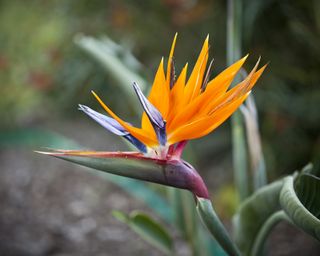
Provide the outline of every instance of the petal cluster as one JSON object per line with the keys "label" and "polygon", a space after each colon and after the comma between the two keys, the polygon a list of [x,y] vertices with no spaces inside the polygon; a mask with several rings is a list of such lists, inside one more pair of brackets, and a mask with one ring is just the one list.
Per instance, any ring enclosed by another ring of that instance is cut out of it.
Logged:
{"label": "petal cluster", "polygon": [[146,152],[147,148],[157,150],[160,148],[166,148],[170,150],[173,146],[180,149],[179,145],[184,144],[188,140],[198,138],[206,135],[211,132],[221,124],[240,106],[250,93],[252,88],[255,84],[265,69],[266,65],[258,69],[259,59],[249,74],[240,83],[229,89],[234,79],[246,60],[248,56],[244,57],[226,69],[211,80],[209,79],[212,62],[208,65],[209,51],[209,36],[205,40],[202,49],[190,75],[187,80],[187,74],[188,64],[185,65],[180,74],[176,77],[173,58],[177,35],[176,35],[173,41],[165,73],[163,57],[162,58],[154,79],[148,98],[145,97],[137,84],[133,84],[134,89],[139,99],[144,110],[141,123],[141,128],[135,127],[120,118],[101,100],[97,94],[93,92],[93,94],[102,106],[112,118],[104,116],[96,112],[85,106],[80,105],[80,109],[110,131],[116,134],[124,137],[134,144],[141,152]]}

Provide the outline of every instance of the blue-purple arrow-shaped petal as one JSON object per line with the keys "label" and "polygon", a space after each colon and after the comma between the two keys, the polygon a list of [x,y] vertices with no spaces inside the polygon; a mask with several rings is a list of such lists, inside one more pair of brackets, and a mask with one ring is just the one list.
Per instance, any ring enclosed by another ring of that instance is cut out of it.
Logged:
{"label": "blue-purple arrow-shaped petal", "polygon": [[122,125],[112,118],[109,117],[95,111],[88,107],[84,105],[79,104],[79,110],[83,111],[86,114],[102,126],[111,132],[119,136],[121,136],[125,138],[129,141],[141,151],[141,152],[146,153],[147,151],[146,146],[141,142],[130,134]]}
{"label": "blue-purple arrow-shaped petal", "polygon": [[145,97],[141,90],[139,86],[134,82],[133,87],[138,97],[140,102],[150,121],[156,133],[157,137],[158,140],[161,145],[165,145],[167,140],[166,135],[166,123],[158,109]]}

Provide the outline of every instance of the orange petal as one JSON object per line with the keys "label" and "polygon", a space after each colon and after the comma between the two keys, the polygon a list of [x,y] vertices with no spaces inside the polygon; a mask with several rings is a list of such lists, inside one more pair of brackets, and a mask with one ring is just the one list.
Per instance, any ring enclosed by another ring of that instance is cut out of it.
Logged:
{"label": "orange petal", "polygon": [[187,62],[186,64],[182,70],[175,84],[171,90],[170,93],[170,109],[167,121],[169,124],[176,114],[180,112],[180,108],[184,93],[184,90],[186,79],[188,64]]}
{"label": "orange petal", "polygon": [[173,114],[171,121],[167,123],[167,129],[168,133],[187,122],[191,119],[197,114],[201,114],[199,112],[200,108],[198,107],[202,104],[201,99],[202,98],[198,97],[196,99],[191,102],[186,106],[183,105],[178,108],[179,110],[175,112],[174,116]]}
{"label": "orange petal", "polygon": [[256,72],[255,73],[252,78],[248,87],[248,90],[251,90],[256,83],[257,81],[260,77],[264,71],[265,69],[268,65],[269,64],[266,64],[262,67]]}
{"label": "orange petal", "polygon": [[147,133],[152,134],[153,137],[156,137],[156,134],[152,125],[146,113],[144,112],[142,116],[141,126],[142,130],[146,131]]}
{"label": "orange petal", "polygon": [[192,99],[198,95],[199,95],[204,75],[204,71],[205,72],[208,59],[209,38],[209,34],[204,43],[201,51],[197,61],[192,72],[188,81],[185,87],[184,100],[185,105],[189,103]]}
{"label": "orange petal", "polygon": [[252,84],[254,78],[255,83],[258,80],[255,78],[259,77],[264,69],[255,72],[259,64],[260,60],[259,58],[255,66],[249,74],[244,80],[228,91],[224,94],[219,97],[218,97],[211,102],[204,106],[201,110],[201,112],[208,113],[214,111],[214,109],[218,108],[222,106],[230,101],[234,100],[236,98],[240,97],[245,94],[251,89],[253,85],[249,86]]}
{"label": "orange petal", "polygon": [[228,105],[214,113],[215,114],[211,116],[207,116],[197,119],[178,128],[173,132],[169,134],[168,139],[168,143],[173,144],[185,140],[195,139],[206,135],[211,132],[224,122],[242,103],[247,97],[250,94],[248,93],[228,104]]}
{"label": "orange petal", "polygon": [[165,120],[166,118],[168,113],[169,107],[169,87],[167,86],[163,65],[163,58],[162,58],[155,77],[150,93],[148,98],[151,103],[159,110],[162,115]]}
{"label": "orange petal", "polygon": [[174,37],[170,52],[167,65],[167,73],[166,78],[168,85],[169,86],[170,86],[171,72],[171,68],[173,56],[176,43],[176,41],[178,33],[176,33]]}
{"label": "orange petal", "polygon": [[213,79],[209,82],[204,93],[203,92],[203,97],[208,97],[212,98],[221,93],[225,92],[228,88],[238,72],[246,60],[248,56],[247,54],[246,56],[241,59],[230,66],[219,74]]}
{"label": "orange petal", "polygon": [[243,58],[232,65],[221,73],[208,83],[206,90],[186,106],[183,106],[183,109],[175,114],[173,118],[169,124],[167,128],[169,132],[176,127],[182,125],[193,118],[196,113],[199,117],[207,112],[200,110],[205,106],[206,106],[214,100],[218,98],[225,93],[228,88],[233,80],[235,76],[245,61],[248,55]]}
{"label": "orange petal", "polygon": [[103,108],[117,121],[132,135],[146,145],[150,146],[151,147],[158,144],[156,137],[153,137],[152,134],[147,133],[146,131],[132,126],[127,123],[118,117],[110,108],[106,106],[96,93],[92,91],[92,93],[98,101]]}
{"label": "orange petal", "polygon": [[[160,97],[157,95],[161,95],[162,86],[160,84],[165,85],[165,78],[163,66],[164,61],[162,57],[158,69],[156,73],[155,79],[148,98],[151,103],[163,114],[162,112],[161,105]],[[141,125],[142,129],[146,131],[156,137],[156,135],[151,123],[145,112],[144,112],[142,116]]]}

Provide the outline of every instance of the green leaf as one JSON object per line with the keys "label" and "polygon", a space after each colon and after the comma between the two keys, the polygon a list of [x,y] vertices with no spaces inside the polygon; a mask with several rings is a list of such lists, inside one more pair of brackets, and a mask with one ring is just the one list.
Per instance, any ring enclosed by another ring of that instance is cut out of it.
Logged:
{"label": "green leaf", "polygon": [[196,225],[196,220],[195,216],[196,210],[194,206],[195,205],[193,196],[190,192],[186,191],[179,190],[174,188],[170,188],[169,193],[169,197],[171,204],[174,209],[174,216],[175,222],[178,228],[181,232],[184,238],[185,239],[190,242],[197,234]]}
{"label": "green leaf", "polygon": [[281,205],[294,224],[318,240],[320,240],[320,222],[319,218],[320,212],[320,178],[311,174],[307,174],[303,173],[296,178],[296,182],[294,184],[294,178],[291,176],[286,178],[280,195],[280,201]]}
{"label": "green leaf", "polygon": [[197,247],[199,244],[195,242],[198,236],[198,232],[196,220],[196,212],[194,200],[192,194],[188,191],[179,190],[174,188],[169,189],[169,199],[174,210],[174,217],[175,223],[182,236],[186,240],[190,247],[194,256],[200,255]]}
{"label": "green leaf", "polygon": [[265,186],[258,190],[252,195],[243,202],[240,207],[233,220],[235,240],[241,251],[245,255],[251,255],[251,251],[254,244],[256,238],[259,232],[263,225],[272,214],[280,210],[279,196],[283,183],[282,179]]}
{"label": "green leaf", "polygon": [[[133,89],[131,85],[134,82],[138,83],[141,89],[144,90],[147,84],[143,78],[137,74],[137,70],[133,70],[132,66],[136,66],[138,64],[132,65],[132,61],[133,62],[137,63],[137,60],[129,52],[121,46],[116,44],[110,39],[106,37],[102,39],[98,39],[81,35],[77,35],[75,38],[75,43],[102,64],[105,69],[110,77],[114,80],[116,85],[128,96],[128,100],[131,102],[133,107],[140,106],[137,103],[137,99]],[[126,58],[122,59],[119,57],[122,55],[127,56]],[[140,108],[135,109],[139,114]],[[127,64],[131,63],[131,65]]]}
{"label": "green leaf", "polygon": [[114,217],[121,221],[125,223],[135,232],[139,235],[146,241],[160,250],[164,253],[168,255],[172,255],[174,249],[173,245],[173,241],[171,237],[167,231],[163,226],[146,214],[138,211],[133,211],[129,216],[119,211],[114,211],[113,213]]}
{"label": "green leaf", "polygon": [[136,180],[129,178],[123,177],[101,172],[91,171],[96,175],[100,176],[105,179],[119,186],[131,196],[133,196],[138,199],[141,200],[164,220],[169,223],[174,223],[174,217],[173,210],[165,199],[165,198],[155,191],[146,183],[142,181]]}
{"label": "green leaf", "polygon": [[249,187],[248,167],[247,158],[248,157],[246,145],[245,134],[244,128],[243,119],[239,110],[233,114],[231,121],[232,121],[232,130],[233,160],[235,182],[239,196],[240,201],[244,200],[248,197],[250,193]]}
{"label": "green leaf", "polygon": [[319,219],[320,211],[320,202],[319,198],[320,192],[320,178],[314,175],[316,172],[312,170],[312,166],[308,165],[303,169],[299,175],[295,174],[284,178],[260,189],[244,202],[241,206],[234,220],[236,241],[244,255],[261,255],[261,251],[263,247],[263,243],[270,231],[279,221],[286,220],[293,223],[319,240],[320,230],[320,223]]}
{"label": "green leaf", "polygon": [[303,205],[318,219],[320,218],[320,178],[313,175],[307,174],[303,175],[302,175],[298,178],[299,182],[295,184],[295,189],[297,193],[297,195]]}

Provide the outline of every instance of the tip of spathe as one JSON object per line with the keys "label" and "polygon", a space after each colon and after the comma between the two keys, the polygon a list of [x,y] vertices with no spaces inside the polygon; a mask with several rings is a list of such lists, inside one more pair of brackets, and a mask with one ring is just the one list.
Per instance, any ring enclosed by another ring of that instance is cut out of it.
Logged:
{"label": "tip of spathe", "polygon": [[47,148],[48,151],[37,150],[33,150],[33,152],[40,154],[47,155],[53,155],[54,153],[58,153],[53,150],[49,148]]}
{"label": "tip of spathe", "polygon": [[34,153],[45,154],[47,154],[47,152],[37,150],[33,150]]}

